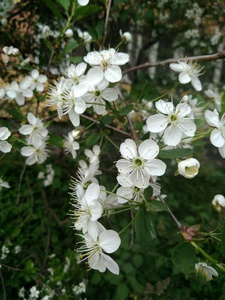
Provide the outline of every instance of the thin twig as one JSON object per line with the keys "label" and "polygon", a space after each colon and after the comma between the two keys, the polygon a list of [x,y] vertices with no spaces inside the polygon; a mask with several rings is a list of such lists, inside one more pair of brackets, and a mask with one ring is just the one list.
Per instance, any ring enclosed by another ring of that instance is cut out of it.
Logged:
{"label": "thin twig", "polygon": [[173,213],[170,209],[165,201],[161,195],[156,196],[160,199],[160,201],[167,205],[167,208],[169,213],[177,225],[179,229],[182,229],[183,227],[182,225],[177,219]]}
{"label": "thin twig", "polygon": [[1,264],[2,266],[7,268],[11,270],[17,271],[21,271],[20,272],[24,270],[17,268],[13,267],[3,264]]}
{"label": "thin twig", "polygon": [[0,276],[2,284],[3,290],[3,300],[6,300],[6,292],[4,280],[2,274],[1,270],[0,272]]}
{"label": "thin twig", "polygon": [[148,68],[159,66],[163,66],[171,63],[175,63],[181,61],[208,61],[221,59],[225,58],[225,51],[221,51],[221,52],[215,54],[209,55],[194,56],[181,58],[176,58],[178,59],[172,58],[161,61],[153,63],[145,63],[131,68],[124,71],[123,70],[123,74],[139,70],[139,69]]}
{"label": "thin twig", "polygon": [[111,6],[112,0],[108,0],[108,2],[106,10],[106,15],[105,24],[104,35],[102,43],[102,47],[104,46],[107,35],[108,27],[109,19],[109,15]]}

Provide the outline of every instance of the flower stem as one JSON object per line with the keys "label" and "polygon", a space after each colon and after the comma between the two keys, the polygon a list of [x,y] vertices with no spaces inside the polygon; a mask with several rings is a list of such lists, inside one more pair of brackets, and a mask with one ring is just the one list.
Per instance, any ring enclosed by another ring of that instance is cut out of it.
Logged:
{"label": "flower stem", "polygon": [[139,210],[131,221],[119,232],[119,235],[121,235],[124,231],[130,227],[137,217],[140,212],[140,210]]}
{"label": "flower stem", "polygon": [[225,272],[225,267],[217,262],[217,261],[203,250],[195,241],[191,241],[190,243],[209,261],[216,266],[222,271]]}

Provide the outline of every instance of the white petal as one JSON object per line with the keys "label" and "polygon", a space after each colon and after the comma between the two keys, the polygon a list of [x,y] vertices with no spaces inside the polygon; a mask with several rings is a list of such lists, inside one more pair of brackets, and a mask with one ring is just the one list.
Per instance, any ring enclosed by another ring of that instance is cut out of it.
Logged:
{"label": "white petal", "polygon": [[184,70],[182,65],[178,63],[171,63],[170,66],[171,69],[176,72],[182,72]]}
{"label": "white petal", "polygon": [[113,101],[117,100],[118,96],[118,90],[114,88],[107,88],[102,92],[102,96],[105,100],[109,101]]}
{"label": "white petal", "polygon": [[159,145],[158,147],[157,143],[150,139],[146,139],[148,140],[143,141],[140,145],[138,149],[140,156],[146,160],[152,159],[156,157],[158,155],[159,151]]}
{"label": "white petal", "polygon": [[26,161],[26,162],[28,165],[32,165],[37,162],[37,156],[36,155],[32,155],[29,157],[28,158]]}
{"label": "white petal", "polygon": [[83,62],[79,63],[76,67],[76,70],[77,74],[79,77],[84,74],[87,67],[87,64]]}
{"label": "white petal", "polygon": [[33,91],[32,91],[29,89],[24,89],[26,90],[22,90],[23,95],[28,98],[29,98],[33,97]]}
{"label": "white petal", "polygon": [[196,127],[195,123],[191,120],[185,119],[184,120],[179,122],[179,124],[182,126],[180,127],[184,134],[189,137],[193,137],[195,135]]}
{"label": "white petal", "polygon": [[191,77],[185,72],[181,72],[178,77],[180,83],[183,84],[189,83],[191,81]]}
{"label": "white petal", "polygon": [[81,114],[86,110],[86,103],[80,98],[76,99],[76,100],[74,109],[76,113]]}
{"label": "white petal", "polygon": [[25,101],[25,99],[23,95],[21,94],[17,94],[16,99],[17,104],[21,106],[24,105]]}
{"label": "white petal", "polygon": [[97,84],[103,79],[104,75],[102,70],[98,67],[93,67],[95,68],[92,68],[88,71],[87,76],[87,80],[90,84],[91,85],[95,85]]}
{"label": "white petal", "polygon": [[80,97],[85,94],[88,90],[89,87],[86,82],[83,82],[79,84],[75,86],[75,84],[72,88],[74,98],[76,98]]}
{"label": "white petal", "polygon": [[45,83],[47,80],[47,76],[45,75],[41,75],[38,77],[38,81],[41,83]]}
{"label": "white petal", "polygon": [[131,175],[131,177],[130,177],[132,181],[133,185],[134,185],[139,188],[147,188],[149,186],[149,182],[150,176],[143,170],[135,170]]}
{"label": "white petal", "polygon": [[149,175],[154,176],[162,176],[165,172],[166,168],[166,164],[162,161],[158,159],[153,159],[145,163],[145,171],[148,172]]}
{"label": "white petal", "polygon": [[99,244],[102,249],[107,253],[112,253],[116,251],[119,247],[121,243],[121,240],[118,233],[116,231],[112,230],[104,230],[99,236]]}
{"label": "white petal", "polygon": [[223,146],[218,148],[220,154],[224,159],[225,157],[225,143]]}
{"label": "white petal", "polygon": [[2,151],[4,153],[9,153],[11,151],[12,145],[10,144],[6,141],[0,141],[0,151]]}
{"label": "white petal", "polygon": [[38,82],[36,84],[36,90],[39,92],[43,92],[44,90],[44,85],[42,83]]}
{"label": "white petal", "polygon": [[211,132],[210,139],[211,143],[216,147],[221,147],[225,144],[225,140],[221,134],[218,130],[219,129],[215,129]]}
{"label": "white petal", "polygon": [[174,106],[172,102],[167,102],[161,99],[160,100],[156,102],[156,108],[160,113],[168,115],[169,114],[173,112],[174,108]]}
{"label": "white petal", "polygon": [[116,275],[118,275],[120,270],[119,271],[119,267],[117,263],[109,256],[105,254],[102,254],[103,258],[103,263],[106,268],[111,272]]}
{"label": "white petal", "polygon": [[217,127],[219,127],[220,126],[219,115],[218,111],[215,108],[213,112],[209,110],[206,110],[205,113],[205,118],[207,122],[210,126]]}
{"label": "white petal", "polygon": [[161,132],[162,131],[167,127],[168,123],[168,118],[162,114],[158,114],[150,116],[149,116],[147,120],[146,121],[148,131],[155,133]]}
{"label": "white petal", "polygon": [[105,70],[105,74],[104,74],[106,79],[110,82],[112,82],[112,83],[120,81],[122,77],[122,72],[120,68],[116,65],[113,65],[111,66],[107,69]]}
{"label": "white petal", "polygon": [[[118,202],[122,204],[127,202],[133,198],[133,188],[129,187],[120,187],[119,189],[118,187],[116,194],[117,192]],[[123,197],[120,197],[121,196]]]}
{"label": "white petal", "polygon": [[23,147],[21,150],[21,155],[26,156],[30,156],[34,154],[35,150],[33,147]]}
{"label": "white petal", "polygon": [[24,135],[28,135],[31,134],[31,133],[33,129],[34,128],[30,125],[23,125],[20,129],[19,127],[19,132]]}
{"label": "white petal", "polygon": [[135,143],[132,139],[126,139],[125,142],[122,143],[120,147],[120,151],[123,157],[127,159],[132,159],[138,156],[137,151],[137,147]]}
{"label": "white petal", "polygon": [[128,174],[132,172],[133,171],[133,167],[132,162],[131,164],[128,160],[124,159],[121,159],[117,161],[116,166],[117,167],[119,172],[123,174]]}
{"label": "white petal", "polygon": [[195,90],[200,91],[202,90],[202,86],[201,82],[198,77],[192,77],[191,83],[192,85],[195,89]]}
{"label": "white petal", "polygon": [[100,192],[100,186],[97,184],[93,183],[89,185],[85,193],[85,198],[88,204],[91,204],[93,200],[97,200],[99,196]]}
{"label": "white petal", "polygon": [[35,69],[31,71],[31,74],[32,78],[37,79],[39,75],[39,71],[36,69]]}
{"label": "white petal", "polygon": [[0,130],[0,140],[4,140],[8,139],[8,138],[11,134],[11,133],[7,127],[1,127]]}
{"label": "white petal", "polygon": [[96,221],[101,217],[103,210],[103,209],[100,203],[95,200],[94,200],[90,206],[91,220],[92,221]]}
{"label": "white petal", "polygon": [[125,174],[120,174],[117,176],[117,180],[120,185],[124,187],[132,187],[133,185],[132,180],[131,182],[130,177]]}
{"label": "white petal", "polygon": [[120,53],[115,53],[112,59],[111,58],[111,63],[114,64],[118,65],[122,65],[126,64],[129,60],[129,55],[125,53],[119,52]]}
{"label": "white petal", "polygon": [[171,146],[175,146],[179,144],[181,140],[182,136],[182,132],[180,128],[174,125],[172,125],[167,128],[164,133],[164,140],[165,144]]}

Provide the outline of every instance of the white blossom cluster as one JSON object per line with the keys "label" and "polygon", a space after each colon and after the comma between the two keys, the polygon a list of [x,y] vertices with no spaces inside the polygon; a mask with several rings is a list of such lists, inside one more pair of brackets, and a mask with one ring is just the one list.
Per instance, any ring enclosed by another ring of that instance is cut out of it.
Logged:
{"label": "white blossom cluster", "polygon": [[203,12],[202,7],[201,9],[197,2],[195,2],[194,4],[193,2],[193,7],[192,9],[188,9],[185,14],[185,17],[189,18],[187,19],[192,19],[194,20],[194,24],[196,25],[200,25],[201,23],[201,19]]}

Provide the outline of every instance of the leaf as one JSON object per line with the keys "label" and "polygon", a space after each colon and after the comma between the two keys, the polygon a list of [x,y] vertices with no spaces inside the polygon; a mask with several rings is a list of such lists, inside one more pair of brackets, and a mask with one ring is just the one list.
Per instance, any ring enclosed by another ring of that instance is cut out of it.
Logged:
{"label": "leaf", "polygon": [[91,135],[87,138],[86,142],[86,146],[89,147],[93,146],[94,145],[98,142],[100,138],[100,134],[98,133],[96,133]]}
{"label": "leaf", "polygon": [[133,105],[131,105],[133,104],[129,105],[121,109],[119,113],[121,116],[124,116],[130,113],[133,109]]}
{"label": "leaf", "polygon": [[71,42],[64,48],[63,53],[67,53],[72,50],[78,47],[79,45],[77,41],[73,41]]}
{"label": "leaf", "polygon": [[195,271],[195,264],[197,261],[195,249],[192,245],[186,242],[183,242],[176,246],[174,249],[172,257],[173,257],[173,263],[184,273],[190,273]]}
{"label": "leaf", "polygon": [[137,240],[141,247],[142,247],[146,250],[150,250],[151,245],[152,246],[155,246],[157,237],[156,238],[156,234],[149,212],[146,211],[145,207],[141,207],[139,211],[136,213],[138,214],[135,220],[134,227],[135,225],[135,231]]}
{"label": "leaf", "polygon": [[62,146],[63,148],[63,142],[62,138],[56,135],[51,135],[48,141],[49,141],[49,143],[61,148]]}
{"label": "leaf", "polygon": [[68,10],[68,9],[70,5],[70,0],[56,0],[67,12]]}
{"label": "leaf", "polygon": [[79,20],[83,18],[93,14],[100,10],[101,8],[100,6],[96,5],[87,5],[89,6],[78,7],[75,12],[74,16],[74,20],[78,21]]}
{"label": "leaf", "polygon": [[[53,13],[59,20],[62,20],[63,18],[61,13],[56,4],[51,0],[42,0],[45,4]],[[61,0],[63,1],[65,0]]]}
{"label": "leaf", "polygon": [[222,254],[225,255],[225,217],[224,219],[222,231],[222,237],[221,246]]}
{"label": "leaf", "polygon": [[114,299],[119,300],[123,300],[127,299],[127,298],[129,294],[129,290],[126,284],[124,283],[120,283],[117,288],[116,291],[114,298]]}
{"label": "leaf", "polygon": [[20,121],[23,121],[25,119],[23,115],[20,111],[21,110],[19,110],[15,108],[12,109],[10,109],[6,111],[16,119]]}
{"label": "leaf", "polygon": [[160,201],[155,200],[151,200],[147,202],[146,203],[146,207],[148,211],[158,212],[161,211],[168,211],[167,205],[164,203]]}
{"label": "leaf", "polygon": [[225,91],[222,96],[221,105],[221,114],[223,115],[225,112]]}
{"label": "leaf", "polygon": [[20,234],[21,230],[21,229],[17,227],[18,228],[15,228],[11,234],[11,237],[15,238],[16,237]]}
{"label": "leaf", "polygon": [[111,124],[113,122],[114,118],[114,116],[111,116],[107,115],[103,117],[102,122],[105,124]]}
{"label": "leaf", "polygon": [[192,149],[188,148],[176,148],[178,149],[165,150],[161,150],[159,153],[159,158],[167,159],[171,159],[182,158],[187,156],[191,154],[192,153]]}
{"label": "leaf", "polygon": [[78,56],[74,56],[76,57],[69,57],[69,61],[73,62],[77,64],[83,61],[82,57]]}

